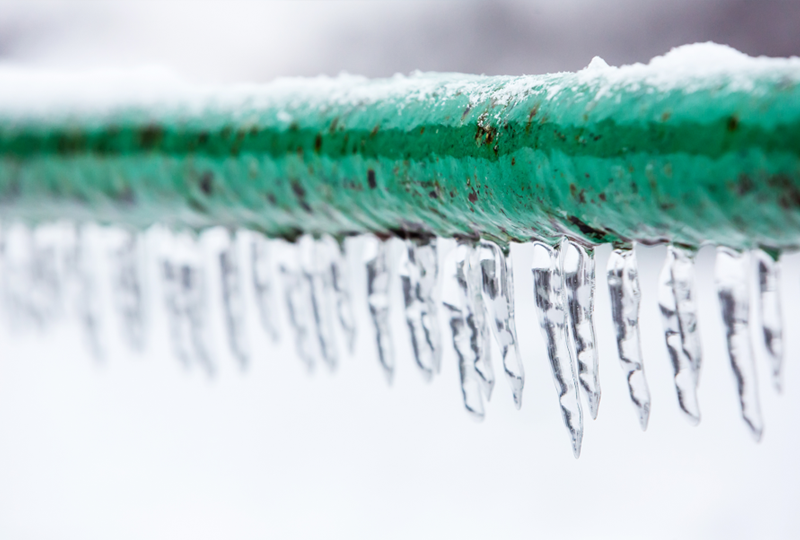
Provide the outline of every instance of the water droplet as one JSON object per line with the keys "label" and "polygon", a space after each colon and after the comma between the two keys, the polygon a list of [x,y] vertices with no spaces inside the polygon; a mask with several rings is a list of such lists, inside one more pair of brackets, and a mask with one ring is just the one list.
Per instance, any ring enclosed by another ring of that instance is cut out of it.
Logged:
{"label": "water droplet", "polygon": [[782,388],[783,346],[781,305],[779,285],[780,279],[780,261],[774,259],[768,254],[761,250],[755,250],[753,254],[756,262],[758,281],[758,305],[764,343],[770,366],[774,388],[780,393]]}
{"label": "water droplet", "polygon": [[715,278],[731,366],[736,381],[742,416],[749,428],[753,437],[758,442],[761,438],[764,427],[760,409],[757,380],[749,331],[749,261],[746,254],[724,247],[718,247],[715,268]]}
{"label": "water droplet", "polygon": [[231,352],[244,369],[249,365],[249,346],[246,334],[246,311],[242,287],[238,253],[236,239],[228,235],[225,246],[218,254],[220,269],[221,285],[224,313],[229,345]]}
{"label": "water droplet", "polygon": [[254,298],[258,311],[261,324],[274,343],[279,340],[279,334],[275,311],[276,307],[276,302],[274,288],[274,276],[272,262],[270,255],[270,241],[259,233],[252,233],[251,248],[251,272],[254,291]]}
{"label": "water droplet", "polygon": [[417,365],[427,380],[440,371],[442,349],[436,304],[435,291],[438,280],[437,244],[435,237],[425,239],[409,239],[404,242],[404,256],[400,269],[400,273],[403,290],[405,309],[405,316],[411,339],[412,348]]}
{"label": "water droplet", "polygon": [[609,259],[607,269],[607,280],[611,301],[612,317],[616,332],[616,338],[621,366],[625,374],[631,400],[636,409],[642,431],[647,429],[651,404],[650,394],[644,371],[639,330],[639,314],[641,294],[640,290],[636,257],[633,249],[613,249]]}
{"label": "water droplet", "polygon": [[390,301],[390,272],[388,262],[388,241],[382,240],[371,235],[367,235],[364,251],[364,260],[367,272],[367,297],[370,314],[375,328],[378,358],[389,383],[392,381],[395,363],[389,323]]}
{"label": "water droplet", "polygon": [[524,370],[517,343],[514,301],[513,275],[510,255],[506,256],[496,243],[488,241],[481,241],[478,255],[481,272],[482,289],[490,317],[493,321],[492,330],[502,355],[504,371],[511,388],[515,406],[519,409],[522,403],[522,393],[524,385]]}
{"label": "water droplet", "polygon": [[564,423],[570,435],[573,453],[576,458],[580,456],[583,432],[582,410],[578,393],[578,385],[575,368],[567,342],[567,316],[563,296],[563,278],[560,262],[560,250],[558,246],[552,247],[540,242],[534,242],[532,270],[534,283],[534,294],[540,326],[547,345],[547,350]]}
{"label": "water droplet", "polygon": [[594,253],[592,248],[587,248],[564,238],[561,244],[561,260],[564,285],[566,307],[568,315],[568,333],[577,363],[579,384],[588,404],[590,413],[594,420],[597,416],[601,395],[598,373],[598,362],[593,319],[595,279]]}
{"label": "water droplet", "polygon": [[697,325],[697,310],[694,291],[694,251],[677,246],[670,245],[667,249],[667,257],[659,278],[658,297],[667,348],[673,368],[675,385],[679,406],[687,420],[693,425],[697,425],[701,419],[696,393],[701,361],[700,337]]}

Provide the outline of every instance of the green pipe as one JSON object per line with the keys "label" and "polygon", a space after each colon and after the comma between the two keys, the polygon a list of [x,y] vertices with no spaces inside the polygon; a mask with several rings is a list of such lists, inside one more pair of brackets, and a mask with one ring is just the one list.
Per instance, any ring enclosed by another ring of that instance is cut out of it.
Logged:
{"label": "green pipe", "polygon": [[[564,235],[592,243],[669,242],[692,247],[708,242],[740,249],[759,247],[774,251],[800,247],[800,60],[752,59],[726,48],[682,48],[644,65],[610,68],[594,64],[582,72],[520,77],[489,77],[452,74],[424,74],[381,80],[354,78],[285,80],[266,85],[213,90],[185,88],[149,102],[135,97],[93,106],[89,97],[63,97],[55,87],[50,99],[0,98],[0,217],[34,222],[64,218],[143,227],[155,222],[194,228],[213,226],[246,227],[289,238],[304,232],[343,235],[364,232],[406,235],[479,236],[500,241],[553,240]],[[712,61],[694,67],[691,57],[705,51]]]}

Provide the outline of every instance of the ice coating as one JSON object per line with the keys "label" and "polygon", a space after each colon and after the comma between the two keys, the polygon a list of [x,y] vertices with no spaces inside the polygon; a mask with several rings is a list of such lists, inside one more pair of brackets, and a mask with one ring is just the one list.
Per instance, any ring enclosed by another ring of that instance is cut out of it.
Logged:
{"label": "ice coating", "polygon": [[481,274],[482,291],[491,321],[491,327],[502,356],[504,373],[511,387],[515,406],[519,409],[522,404],[522,393],[524,385],[524,370],[517,342],[514,299],[513,275],[510,254],[507,256],[496,243],[489,241],[481,241],[478,248],[478,256]]}
{"label": "ice coating", "polygon": [[647,430],[651,404],[651,399],[643,365],[639,327],[639,315],[641,295],[636,257],[634,249],[613,249],[609,258],[607,268],[607,280],[611,302],[612,317],[616,333],[616,339],[620,362],[627,381],[630,397],[636,411],[642,431]]}
{"label": "ice coating", "polygon": [[243,369],[248,366],[250,353],[246,330],[246,312],[241,280],[241,274],[236,239],[229,236],[226,240],[226,245],[219,255],[220,275],[225,322],[230,350]]}
{"label": "ice coating", "polygon": [[474,257],[474,249],[471,242],[459,242],[447,261],[442,298],[442,302],[447,313],[458,364],[462,395],[466,410],[476,420],[482,420],[485,414],[484,405],[484,396],[488,400],[491,390],[487,385],[486,374],[479,373],[478,366],[483,356],[483,351],[486,347],[485,338],[475,316],[477,308],[475,304],[476,295],[470,286],[471,276],[475,275],[471,268]]}
{"label": "ice coating", "polygon": [[342,251],[342,245],[329,235],[324,235],[321,240],[330,257],[330,262],[332,285],[336,301],[336,310],[340,325],[345,335],[345,339],[349,353],[353,354],[355,350],[356,331],[354,314],[350,294],[350,286],[346,260]]}
{"label": "ice coating", "polygon": [[301,255],[297,244],[291,244],[282,241],[276,242],[278,249],[279,268],[287,307],[289,323],[294,333],[296,350],[299,357],[309,371],[313,370],[322,356],[319,339],[314,326],[314,316],[312,302],[311,284],[304,274],[301,262]]}
{"label": "ice coating", "polygon": [[658,300],[662,318],[666,344],[673,368],[675,385],[679,406],[685,417],[691,424],[696,425],[700,422],[700,413],[697,398],[697,389],[701,360],[701,349],[697,318],[697,309],[694,290],[694,265],[695,251],[670,244],[667,249],[666,259],[659,277],[658,290]]}
{"label": "ice coating", "polygon": [[251,275],[254,292],[254,300],[256,304],[262,328],[266,331],[274,343],[279,339],[279,334],[275,311],[276,301],[276,295],[274,291],[274,275],[270,252],[269,240],[261,234],[253,233],[251,241]]}
{"label": "ice coating", "polygon": [[417,365],[427,380],[440,371],[442,350],[437,308],[436,287],[438,283],[438,260],[436,238],[408,239],[404,241],[404,257],[400,267],[400,272],[405,308],[405,316],[410,335],[413,353]]}
{"label": "ice coating", "polygon": [[778,392],[782,391],[783,348],[782,319],[779,284],[780,280],[780,262],[762,250],[754,250],[753,254],[756,264],[758,283],[758,291],[757,302],[764,344],[769,362],[774,387]]}
{"label": "ice coating", "polygon": [[371,318],[375,327],[378,358],[389,383],[392,381],[395,363],[389,320],[390,304],[390,290],[391,274],[388,262],[388,242],[373,236],[366,238],[364,253],[364,261],[367,273],[367,298]]}
{"label": "ice coating", "polygon": [[188,233],[178,233],[173,237],[165,240],[166,251],[162,258],[162,284],[173,351],[187,368],[196,363],[205,369],[212,376],[216,370],[211,354],[206,327],[208,308],[204,269],[201,250],[193,236]]}
{"label": "ice coating", "polygon": [[583,432],[583,421],[576,373],[567,342],[567,317],[563,295],[563,277],[561,271],[559,246],[552,247],[541,242],[534,242],[532,267],[535,305],[541,330],[547,346],[547,351],[563,420],[570,437],[574,458],[580,457]]}
{"label": "ice coating", "polygon": [[757,379],[749,331],[749,261],[746,254],[724,247],[718,247],[715,266],[715,279],[726,336],[729,357],[735,380],[743,418],[755,440],[760,441],[764,429],[759,402]]}
{"label": "ice coating", "polygon": [[326,249],[327,245],[315,240],[311,235],[304,235],[297,243],[301,261],[302,272],[309,285],[313,325],[323,359],[330,369],[335,369],[338,364],[338,354],[335,337],[336,333],[334,326],[334,307],[335,302],[330,251]]}
{"label": "ice coating", "polygon": [[120,319],[122,333],[127,344],[133,351],[140,352],[144,350],[145,330],[144,295],[142,278],[141,249],[141,239],[139,234],[129,231],[122,231],[118,242],[112,249],[110,253],[112,274],[112,290],[116,309]]}
{"label": "ice coating", "polygon": [[598,361],[593,320],[595,277],[594,251],[564,237],[561,244],[561,260],[565,297],[565,305],[568,316],[568,336],[573,346],[578,370],[578,379],[582,393],[587,401],[590,414],[594,420],[597,416],[601,395],[598,371]]}

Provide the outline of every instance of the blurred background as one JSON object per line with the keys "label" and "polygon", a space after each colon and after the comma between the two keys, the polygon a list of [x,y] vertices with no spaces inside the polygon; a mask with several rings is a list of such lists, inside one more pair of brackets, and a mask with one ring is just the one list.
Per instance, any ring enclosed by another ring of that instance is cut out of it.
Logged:
{"label": "blurred background", "polygon": [[419,70],[450,71],[492,74],[530,74],[581,69],[597,54],[613,65],[643,61],[683,44],[706,40],[727,44],[751,55],[787,56],[800,54],[800,3],[793,0],[571,0],[415,1],[411,0],[258,2],[166,1],[28,1],[0,2],[0,60],[43,66],[87,67],[153,64],[166,65],[196,81],[266,81],[279,76],[335,75],[342,71],[376,77]]}
{"label": "blurred background", "polygon": [[[694,429],[679,416],[654,290],[664,248],[637,248],[641,266],[643,345],[653,404],[649,430],[640,432],[617,358],[604,270],[610,247],[599,249],[596,315],[603,396],[597,421],[587,420],[582,457],[573,460],[532,306],[529,245],[513,247],[519,334],[527,378],[523,410],[515,411],[506,382],[499,377],[485,422],[476,425],[463,410],[454,354],[447,348],[442,375],[426,385],[414,366],[400,309],[392,313],[398,364],[394,384],[388,388],[377,361],[365,305],[364,274],[356,252],[349,255],[360,332],[356,356],[344,358],[336,374],[321,367],[309,377],[295,354],[287,325],[278,346],[259,333],[252,302],[249,335],[254,353],[252,367],[243,374],[226,349],[218,280],[211,279],[212,326],[220,372],[212,379],[200,370],[186,370],[170,355],[156,259],[149,260],[149,346],[143,356],[124,349],[110,304],[106,310],[107,361],[97,364],[83,349],[76,322],[47,330],[18,332],[0,325],[0,539],[213,538],[795,538],[800,537],[800,473],[796,450],[800,441],[800,339],[792,332],[800,319],[800,255],[786,257],[783,276],[786,343],[785,396],[774,394],[763,355],[757,358],[766,431],[762,443],[753,443],[740,417],[713,282],[713,248],[702,249],[698,262],[698,289],[705,360],[700,392],[702,423]],[[754,55],[787,56],[800,54],[800,2],[787,0],[604,0],[479,1],[125,2],[0,2],[0,63],[51,69],[96,69],[160,64],[193,81],[221,83],[347,72],[377,77],[418,70],[519,74],[582,69],[597,54],[613,65],[645,61],[680,44],[712,40]],[[212,268],[214,240],[204,244]],[[402,302],[396,282],[395,307]]]}

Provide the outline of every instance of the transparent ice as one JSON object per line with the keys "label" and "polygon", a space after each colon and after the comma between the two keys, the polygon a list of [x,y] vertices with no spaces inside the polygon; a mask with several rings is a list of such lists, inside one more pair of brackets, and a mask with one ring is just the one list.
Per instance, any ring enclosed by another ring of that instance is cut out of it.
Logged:
{"label": "transparent ice", "polygon": [[224,314],[230,350],[243,369],[249,365],[250,350],[246,332],[246,311],[236,238],[228,235],[225,247],[218,253]]}
{"label": "transparent ice", "polygon": [[[43,330],[62,313],[62,290],[65,277],[65,262],[67,258],[63,250],[67,244],[64,232],[50,227],[40,227],[35,231],[23,225],[18,224],[3,228],[3,302],[9,324],[16,330],[32,326]],[[74,229],[70,228],[72,235],[70,246],[74,245]]]}
{"label": "transparent ice", "polygon": [[480,372],[478,368],[481,361],[485,356],[484,350],[488,348],[485,335],[482,331],[476,313],[485,307],[475,304],[476,295],[470,282],[476,274],[471,265],[476,258],[472,242],[460,242],[445,264],[446,272],[442,296],[442,302],[447,313],[458,363],[462,395],[466,410],[477,420],[482,420],[485,414],[483,398],[489,399],[491,390],[487,385],[486,374]]}
{"label": "transparent ice", "polygon": [[693,425],[697,425],[701,419],[697,397],[697,389],[701,360],[701,351],[699,331],[697,323],[697,309],[694,290],[694,265],[695,251],[670,244],[667,249],[667,255],[664,266],[660,274],[658,286],[658,297],[667,348],[673,368],[674,379],[679,405],[686,419]]}
{"label": "transparent ice", "polygon": [[322,357],[319,341],[314,325],[311,284],[302,269],[300,247],[296,244],[290,244],[283,241],[274,242],[278,250],[279,268],[288,312],[290,325],[294,332],[295,342],[297,353],[301,361],[305,364],[309,371],[313,370],[317,363]]}
{"label": "transparent ice", "polygon": [[165,241],[166,252],[162,259],[162,268],[163,290],[173,350],[176,356],[188,367],[196,363],[205,369],[211,376],[216,370],[211,354],[207,323],[208,307],[204,267],[201,247],[192,234],[183,232],[177,234]]}
{"label": "transparent ice", "polygon": [[309,285],[311,305],[312,323],[323,359],[330,369],[335,369],[338,364],[338,354],[335,337],[336,330],[334,326],[335,294],[333,285],[332,254],[329,245],[315,239],[310,235],[303,235],[297,243],[301,259],[302,272]]}
{"label": "transparent ice", "polygon": [[142,255],[143,242],[139,234],[129,231],[119,231],[118,240],[112,248],[110,252],[112,279],[112,291],[115,307],[121,323],[122,334],[127,344],[133,351],[142,352],[145,344],[145,308],[142,272]]}
{"label": "transparent ice", "polygon": [[492,322],[491,326],[502,356],[504,371],[511,388],[515,406],[519,409],[522,403],[522,393],[524,385],[524,370],[517,342],[514,301],[513,275],[510,254],[507,256],[495,242],[483,241],[479,244],[478,253],[483,296]]}
{"label": "transparent ice", "polygon": [[611,308],[621,366],[625,374],[631,400],[635,406],[641,429],[646,430],[648,425],[651,403],[649,388],[645,376],[641,347],[639,327],[639,313],[641,296],[636,257],[633,249],[614,249],[609,258],[607,269],[607,280],[611,301]]}
{"label": "transparent ice", "polygon": [[746,254],[724,247],[718,247],[715,268],[715,279],[726,336],[730,362],[736,383],[742,416],[749,428],[752,436],[758,442],[761,438],[764,429],[759,402],[758,387],[749,330],[749,261]]}
{"label": "transparent ice", "polygon": [[400,268],[400,272],[405,308],[405,316],[411,339],[413,353],[417,365],[427,380],[440,371],[442,350],[437,308],[438,258],[436,238],[408,239],[404,241],[404,255]]}
{"label": "transparent ice", "polygon": [[576,458],[580,456],[583,432],[583,420],[576,374],[567,340],[567,316],[563,296],[563,277],[561,271],[559,246],[552,247],[541,242],[534,242],[532,268],[534,287],[534,298],[541,330],[546,342],[548,354],[563,420],[570,436],[573,454]]}
{"label": "transparent ice", "polygon": [[370,315],[375,328],[378,358],[388,382],[391,383],[393,376],[395,363],[394,354],[389,322],[390,304],[390,270],[388,262],[388,241],[369,235],[365,239],[364,251],[363,255],[367,273],[367,297]]}
{"label": "transparent ice", "polygon": [[593,419],[597,417],[601,394],[598,371],[598,361],[593,320],[595,279],[594,251],[565,238],[561,241],[561,260],[566,306],[568,317],[568,333],[577,362],[578,378],[582,393],[587,401],[590,414]]}
{"label": "transparent ice", "polygon": [[329,256],[332,275],[332,285],[336,302],[336,310],[340,325],[344,333],[348,351],[353,354],[355,350],[356,336],[355,320],[351,298],[349,276],[347,262],[343,252],[342,244],[329,235],[324,235],[321,240]]}
{"label": "transparent ice", "polygon": [[263,328],[275,343],[279,339],[279,335],[276,311],[276,300],[274,276],[270,250],[270,240],[258,233],[252,233],[251,242],[251,274],[256,304],[261,324]]}
{"label": "transparent ice", "polygon": [[780,276],[780,262],[762,250],[754,250],[753,254],[756,264],[758,283],[757,303],[759,312],[763,339],[771,370],[773,386],[778,392],[782,392],[783,345],[781,303],[779,286]]}

